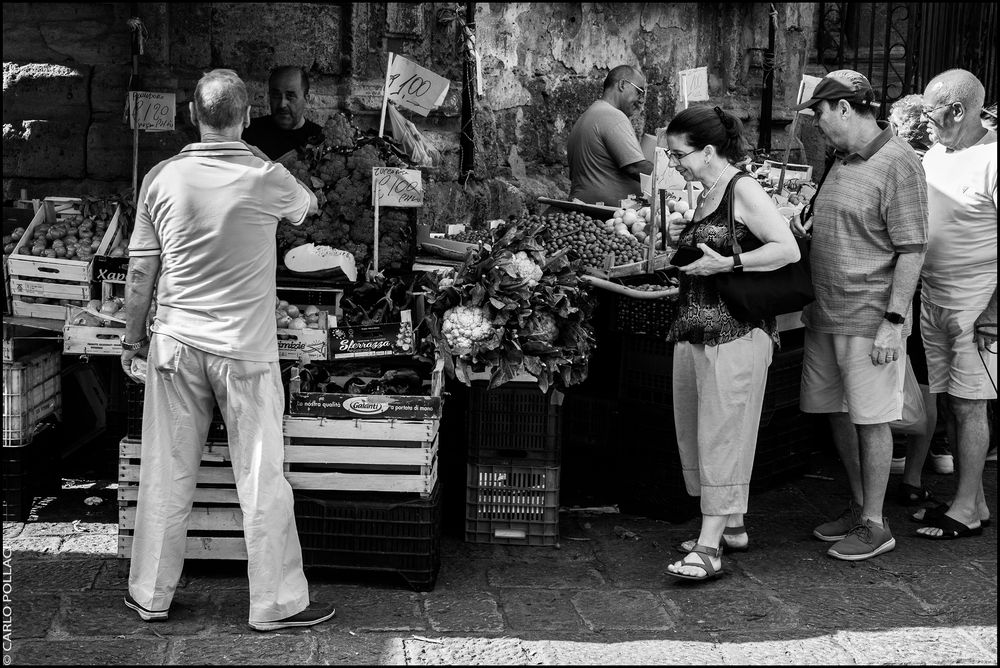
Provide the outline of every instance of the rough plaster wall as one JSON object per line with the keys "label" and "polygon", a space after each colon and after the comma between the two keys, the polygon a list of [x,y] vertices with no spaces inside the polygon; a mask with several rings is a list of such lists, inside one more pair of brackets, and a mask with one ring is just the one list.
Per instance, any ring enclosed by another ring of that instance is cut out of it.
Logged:
{"label": "rough plaster wall", "polygon": [[[484,95],[475,101],[475,178],[461,186],[458,181],[462,65],[460,32],[443,18],[454,3],[391,4],[354,2],[351,7],[317,3],[140,3],[138,11],[149,32],[139,67],[146,89],[175,91],[178,101],[177,132],[140,135],[140,174],[196,137],[185,109],[201,73],[213,67],[232,67],[247,80],[255,115],[267,113],[266,76],[273,65],[291,63],[305,65],[312,74],[312,102],[306,116],[320,123],[335,109],[348,110],[361,127],[378,127],[387,49],[405,55],[453,81],[444,105],[427,118],[408,115],[445,156],[444,167],[428,172],[428,204],[420,215],[436,225],[505,216],[536,207],[537,195],[560,197],[568,192],[564,142],[576,118],[598,95],[607,70],[625,62],[642,67],[651,86],[644,111],[634,120],[637,131],[656,132],[681,108],[676,74],[681,68],[709,66],[711,101],[741,115],[756,143],[761,87],[761,52],[767,41],[767,3],[477,3],[477,46],[483,61]],[[131,184],[132,133],[121,122],[130,71],[128,3],[56,4],[4,3],[4,197],[27,185],[33,196],[114,190]],[[780,127],[791,119],[789,110],[811,47],[816,6],[811,3],[781,3],[779,9],[774,109],[774,148],[784,146]]]}

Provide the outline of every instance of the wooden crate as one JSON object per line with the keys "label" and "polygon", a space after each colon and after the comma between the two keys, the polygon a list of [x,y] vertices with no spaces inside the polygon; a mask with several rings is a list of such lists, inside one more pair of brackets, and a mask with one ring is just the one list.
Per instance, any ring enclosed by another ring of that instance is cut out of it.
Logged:
{"label": "wooden crate", "polygon": [[[41,224],[57,222],[60,216],[78,213],[73,207],[80,202],[72,198],[50,198],[37,212],[7,262],[12,300],[12,312],[18,316],[56,319],[63,320],[66,316],[66,306],[57,304],[35,303],[33,299],[71,300],[83,305],[94,296],[91,287],[93,268],[93,258],[86,260],[41,257],[21,254],[21,249],[27,247],[27,240]],[[120,240],[122,232],[119,224],[120,204],[108,225],[96,254],[103,255]]]}

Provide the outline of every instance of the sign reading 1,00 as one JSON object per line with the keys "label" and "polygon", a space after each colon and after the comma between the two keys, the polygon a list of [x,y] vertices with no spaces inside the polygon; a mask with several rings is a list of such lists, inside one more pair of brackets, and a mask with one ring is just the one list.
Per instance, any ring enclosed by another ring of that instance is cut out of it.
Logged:
{"label": "sign reading 1,00", "polygon": [[388,88],[390,96],[400,97],[398,98],[414,97],[419,98],[428,92],[432,88],[432,83],[417,74],[412,74],[406,79],[400,83],[398,88],[393,91],[392,88],[401,76],[401,74],[390,74]]}
{"label": "sign reading 1,00", "polygon": [[137,91],[131,91],[130,96],[133,122],[131,127],[135,128],[137,123],[139,130],[173,130],[175,115],[175,93],[168,93]]}

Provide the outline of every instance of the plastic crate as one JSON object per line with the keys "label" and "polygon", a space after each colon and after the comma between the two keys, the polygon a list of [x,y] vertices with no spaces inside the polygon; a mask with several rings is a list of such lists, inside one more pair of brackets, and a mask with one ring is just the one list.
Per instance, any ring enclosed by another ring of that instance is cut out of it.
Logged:
{"label": "plastic crate", "polygon": [[306,568],[339,569],[395,573],[417,592],[433,590],[440,565],[441,549],[441,492],[438,484],[428,498],[411,497],[400,500],[400,495],[317,492],[296,492],[295,499],[296,524]]}
{"label": "plastic crate", "polygon": [[[804,351],[801,346],[785,348],[784,344],[783,348],[775,353],[768,371],[768,378],[765,393],[765,399],[772,408],[778,410],[799,405],[802,364]],[[783,344],[786,337],[782,337]]]}
{"label": "plastic crate", "polygon": [[817,437],[817,421],[825,422],[825,416],[816,416],[800,412],[797,406],[776,409],[767,424],[760,427],[751,482],[751,492],[762,491],[803,474],[810,469],[814,459],[824,448],[823,440]]}
{"label": "plastic crate", "polygon": [[562,443],[562,393],[552,389],[543,394],[535,382],[509,382],[495,389],[488,389],[488,382],[474,381],[467,394],[466,427],[469,461],[515,463],[554,466],[560,463]]}
{"label": "plastic crate", "polygon": [[[142,426],[144,403],[144,385],[129,380],[125,382],[126,406],[126,438],[133,439],[142,439]],[[206,441],[212,442],[222,442],[228,440],[227,429],[218,405],[216,405]]]}
{"label": "plastic crate", "polygon": [[31,442],[36,427],[42,418],[60,412],[62,398],[61,385],[61,351],[59,347],[47,346],[46,348],[25,356],[16,361],[3,363],[3,396],[4,402],[3,429],[4,447],[24,445]]}
{"label": "plastic crate", "polygon": [[617,301],[615,312],[616,318],[616,326],[619,331],[628,334],[643,334],[665,338],[677,314],[678,300],[676,296],[657,299],[638,299],[622,295],[616,295]]}
{"label": "plastic crate", "polygon": [[465,538],[467,542],[511,545],[554,546],[559,544],[559,498],[560,468],[470,463],[467,468]]}

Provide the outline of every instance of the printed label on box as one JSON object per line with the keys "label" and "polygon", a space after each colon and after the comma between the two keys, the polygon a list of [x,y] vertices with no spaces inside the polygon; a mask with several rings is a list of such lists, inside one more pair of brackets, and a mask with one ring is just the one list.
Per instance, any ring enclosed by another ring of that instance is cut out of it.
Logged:
{"label": "printed label on box", "polygon": [[409,419],[418,420],[439,417],[441,410],[441,398],[403,395],[355,395],[340,393],[325,393],[303,392],[291,394],[289,411],[291,415],[319,417],[366,417],[382,419]]}
{"label": "printed label on box", "polygon": [[330,359],[336,359],[404,355],[412,355],[414,351],[413,334],[410,311],[406,310],[401,312],[402,321],[398,323],[353,327],[337,327],[331,330],[330,345]]}

